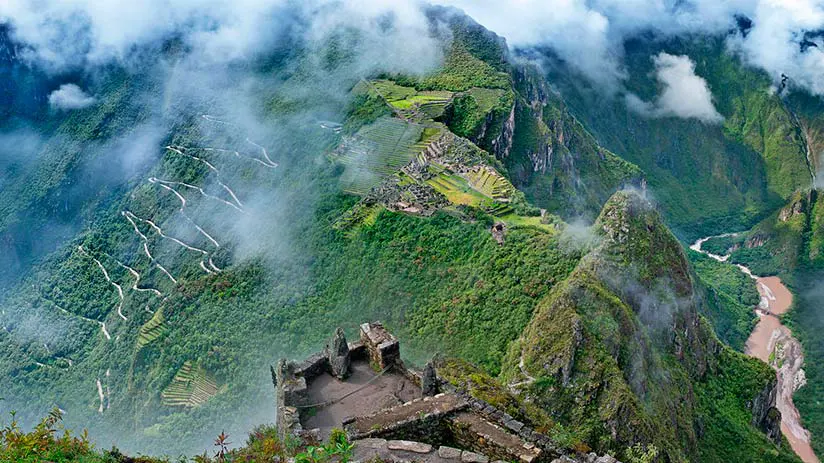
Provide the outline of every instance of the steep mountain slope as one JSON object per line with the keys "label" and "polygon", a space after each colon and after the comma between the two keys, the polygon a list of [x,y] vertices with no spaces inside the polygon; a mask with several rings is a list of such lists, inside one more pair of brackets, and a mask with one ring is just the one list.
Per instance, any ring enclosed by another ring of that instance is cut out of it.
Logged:
{"label": "steep mountain slope", "polygon": [[607,95],[588,86],[587,80],[577,75],[547,52],[542,55],[547,65],[549,79],[560,91],[572,109],[604,146],[642,168],[647,174],[650,187],[665,211],[667,219],[679,235],[691,240],[701,236],[749,227],[776,208],[799,188],[809,188],[811,180],[803,134],[794,117],[767,77],[757,70],[747,67],[727,51],[722,38],[691,37],[664,40],[641,36],[624,44],[628,74],[627,91],[646,101],[653,101],[662,87],[656,79],[652,57],[661,52],[690,57],[695,63],[695,73],[706,80],[713,96],[715,108],[725,118],[720,124],[674,117],[651,117],[631,111],[625,102],[625,94]]}
{"label": "steep mountain slope", "polygon": [[[199,452],[223,429],[236,435],[272,418],[270,362],[281,355],[296,358],[324,341],[331,325],[353,330],[361,321],[383,319],[411,348],[404,354],[415,363],[439,351],[471,364],[474,377],[498,377],[520,393],[518,400],[559,437],[559,445],[579,445],[625,453],[631,444],[656,445],[668,461],[795,461],[766,438],[776,427],[769,398],[775,377],[766,365],[738,355],[718,341],[702,315],[739,314],[740,307],[697,281],[679,243],[642,196],[618,190],[625,186],[645,187],[642,170],[600,146],[536,69],[512,59],[502,39],[452,9],[428,8],[429,29],[444,55],[443,65],[423,75],[359,67],[358,53],[367,39],[343,29],[318,42],[286,41],[257,59],[199,81],[187,70],[186,50],[170,47],[157,69],[110,68],[100,81],[84,78],[98,103],[83,110],[54,114],[43,130],[44,147],[22,175],[9,166],[1,196],[3,246],[15,252],[15,282],[0,300],[0,387],[7,396],[1,410],[18,409],[21,420],[33,422],[58,405],[71,426],[91,428],[101,443],[156,452]],[[68,225],[41,250],[25,244],[57,221]],[[94,166],[110,166],[134,144],[142,153],[107,178]],[[563,222],[600,214],[594,234]],[[776,196],[765,183],[753,203],[762,207]],[[741,332],[715,328],[731,340]]]}
{"label": "steep mountain slope", "polygon": [[[672,461],[702,460],[793,461],[787,453],[762,453],[766,437],[751,424],[775,430],[766,410],[753,409],[776,385],[770,368],[721,345],[700,313],[707,291],[696,282],[681,246],[645,200],[632,193],[618,193],[606,204],[597,225],[601,243],[580,261],[570,278],[556,288],[538,305],[535,316],[518,342],[511,347],[503,376],[530,400],[534,400],[598,450],[641,442],[653,443]],[[747,445],[730,449],[724,442],[724,431]],[[737,378],[735,384],[728,383],[729,376]]]}
{"label": "steep mountain slope", "polygon": [[[532,204],[569,219],[585,218],[591,221],[611,194],[624,186],[641,186],[643,177],[639,168],[601,147],[587,131],[568,111],[564,102],[550,86],[535,66],[512,59],[503,40],[459,12],[449,9],[432,9],[436,13],[447,17],[455,38],[448,52],[444,72],[414,84],[419,88],[449,90],[460,92],[445,110],[442,120],[457,134],[466,137],[493,155],[504,164],[514,185],[524,192]],[[496,93],[470,91],[471,85],[497,89]],[[475,59],[465,59],[467,53]]]}
{"label": "steep mountain slope", "polygon": [[715,238],[707,242],[714,253],[730,254],[730,261],[747,265],[758,275],[777,275],[793,289],[794,301],[792,310],[785,316],[786,322],[804,346],[806,385],[798,391],[795,400],[805,424],[812,431],[814,448],[818,453],[823,449],[821,417],[824,413],[824,404],[817,398],[821,396],[824,371],[821,367],[821,360],[824,356],[824,346],[820,334],[822,328],[821,305],[821,286],[824,281],[822,237],[824,233],[824,205],[820,190],[796,192],[786,205],[748,231],[730,236]]}

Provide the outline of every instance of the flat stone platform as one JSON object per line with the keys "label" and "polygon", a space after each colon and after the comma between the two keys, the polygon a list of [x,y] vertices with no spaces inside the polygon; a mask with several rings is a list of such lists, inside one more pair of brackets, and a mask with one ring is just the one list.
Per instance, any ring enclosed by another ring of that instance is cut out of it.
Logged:
{"label": "flat stone platform", "polygon": [[[376,379],[377,374],[366,361],[354,361],[351,365],[350,374],[345,380],[341,381],[327,373],[323,373],[310,381],[307,385],[307,403],[312,404],[334,402],[325,406],[301,408],[301,423],[304,429],[320,429],[322,438],[327,438],[332,428],[339,427],[346,417],[369,415],[384,409],[405,403],[421,396],[420,388],[400,374],[388,372]],[[336,400],[342,397],[346,397],[341,400]]]}

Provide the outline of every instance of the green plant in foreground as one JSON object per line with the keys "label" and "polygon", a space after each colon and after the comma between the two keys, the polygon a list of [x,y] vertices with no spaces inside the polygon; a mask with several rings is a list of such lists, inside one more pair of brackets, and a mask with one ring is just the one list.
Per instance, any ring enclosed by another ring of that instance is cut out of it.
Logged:
{"label": "green plant in foreground", "polygon": [[343,430],[337,428],[332,430],[328,443],[322,446],[308,446],[304,452],[300,453],[295,456],[295,463],[324,463],[333,460],[342,463],[347,463],[352,460],[354,444],[350,443],[346,434]]}
{"label": "green plant in foreground", "polygon": [[638,443],[626,449],[626,461],[629,463],[650,463],[654,462],[659,454],[658,448],[654,444],[645,445]]}

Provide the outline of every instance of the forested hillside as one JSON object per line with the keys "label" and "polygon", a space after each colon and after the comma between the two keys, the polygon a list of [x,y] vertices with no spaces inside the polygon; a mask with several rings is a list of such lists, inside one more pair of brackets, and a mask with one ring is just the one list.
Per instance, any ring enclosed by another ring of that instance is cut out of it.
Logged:
{"label": "forested hillside", "polygon": [[[774,370],[741,352],[757,318],[752,310],[760,298],[751,280],[731,265],[684,248],[688,240],[723,232],[752,230],[706,242],[706,248],[765,275],[780,273],[800,295],[789,317],[811,360],[823,355],[816,337],[820,291],[812,271],[822,264],[823,201],[811,186],[820,163],[822,119],[818,98],[775,88],[771,77],[725,52],[723,37],[637,38],[623,44],[629,75],[623,93],[606,95],[548,48],[510,48],[505,40],[453,7],[417,6],[404,15],[376,15],[359,24],[328,8],[284,8],[283,27],[261,29],[254,47],[235,56],[174,33],[131,49],[116,61],[45,72],[26,58],[33,50],[0,20],[0,375],[0,413],[12,412],[24,430],[56,412],[70,429],[89,429],[96,443],[134,453],[199,455],[223,431],[238,437],[275,418],[271,365],[280,357],[296,360],[319,348],[336,325],[353,338],[360,323],[381,319],[404,343],[403,360],[418,367],[438,353],[445,377],[518,411],[563,449],[604,452],[632,462],[637,449],[658,454],[658,461],[799,462],[777,427]],[[662,87],[655,74],[662,55],[691,57],[695,72],[705,78],[718,112],[701,119],[656,115],[642,103],[653,101]],[[822,369],[809,366],[810,385],[797,395],[802,415],[820,450]],[[47,439],[58,420],[36,428],[46,448],[71,446],[88,461],[117,457],[91,451],[85,441]],[[249,456],[259,445],[281,445],[262,427],[236,455]],[[24,435],[14,426],[2,432],[7,441]]]}

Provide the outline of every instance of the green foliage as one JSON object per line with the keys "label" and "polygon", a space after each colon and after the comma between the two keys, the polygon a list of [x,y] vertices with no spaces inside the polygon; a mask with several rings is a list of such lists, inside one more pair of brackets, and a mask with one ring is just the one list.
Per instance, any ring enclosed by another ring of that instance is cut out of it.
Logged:
{"label": "green foliage", "polygon": [[[473,88],[468,91],[457,95],[446,109],[443,119],[452,132],[458,135],[469,139],[478,142],[481,134],[491,137],[500,133],[502,120],[508,116],[514,102],[512,92],[497,89]],[[487,121],[498,122],[497,126],[487,127]]]}
{"label": "green foliage", "polygon": [[767,442],[765,436],[751,425],[752,413],[749,407],[754,397],[765,392],[765,388],[775,381],[775,373],[770,367],[756,359],[750,358],[723,347],[716,356],[717,367],[695,384],[695,393],[700,411],[699,422],[704,430],[698,457],[699,461],[712,461],[791,462],[799,461],[787,444],[778,448]]}
{"label": "green foliage", "polygon": [[[359,130],[363,126],[373,123],[382,117],[391,115],[391,111],[387,106],[385,102],[380,96],[370,92],[364,88],[360,88],[353,92],[354,97],[350,103],[346,115],[346,122],[344,125],[344,131],[349,134],[353,134]],[[365,87],[367,85],[361,82],[360,86]]]}
{"label": "green foliage", "polygon": [[[515,128],[511,152],[505,161],[512,181],[532,203],[555,213],[566,219],[591,218],[597,215],[603,205],[614,192],[626,185],[638,184],[643,176],[639,168],[598,145],[595,139],[567,110],[562,100],[549,94],[539,112],[533,109],[532,102],[522,100],[515,108]],[[517,90],[521,95],[539,91],[527,85],[531,79],[526,79]]]}
{"label": "green foliage", "polygon": [[295,463],[326,463],[333,459],[342,463],[347,463],[351,460],[353,452],[354,444],[350,443],[345,432],[339,429],[333,429],[330,436],[328,443],[322,446],[308,446],[305,451],[297,454],[295,457]]}
{"label": "green foliage", "polygon": [[603,146],[644,170],[651,190],[664,210],[666,218],[679,235],[690,241],[699,237],[748,228],[763,218],[797,189],[809,185],[810,179],[800,138],[791,117],[778,96],[769,92],[771,81],[768,76],[744,64],[734,55],[729,53],[722,38],[676,39],[664,41],[633,40],[627,43],[625,60],[630,77],[626,83],[628,90],[648,101],[654,100],[660,91],[651,57],[660,52],[689,56],[696,64],[696,74],[706,79],[713,95],[716,108],[726,118],[723,124],[707,124],[697,120],[671,117],[651,118],[628,111],[623,98],[604,99],[573,71],[565,67],[551,71],[549,78],[558,87],[572,111],[593,133]]}
{"label": "green foliage", "polygon": [[105,453],[97,452],[90,443],[85,432],[78,436],[73,436],[71,432],[62,427],[62,413],[56,408],[29,432],[22,431],[19,426],[13,414],[11,423],[0,430],[0,462],[7,463],[40,463],[46,461],[57,463],[117,463],[123,461],[138,463],[162,463],[168,460],[141,457],[125,460],[118,458],[119,452],[115,450]]}
{"label": "green foliage", "polygon": [[625,458],[628,463],[654,463],[659,453],[659,451],[655,445],[650,445],[646,446],[639,443],[628,448],[625,452]]}
{"label": "green foliage", "polygon": [[413,86],[419,90],[444,90],[458,92],[466,91],[474,87],[484,88],[507,89],[510,84],[509,76],[471,53],[464,45],[456,40],[448,51],[443,66],[433,74],[419,79],[402,78],[398,76],[397,80],[403,85]]}
{"label": "green foliage", "polygon": [[824,305],[824,273],[821,269],[803,268],[797,272],[793,286],[794,300],[792,308],[783,320],[803,346],[805,359],[804,366],[807,380],[807,384],[794,393],[793,400],[801,415],[802,423],[811,433],[811,443],[814,451],[819,455],[824,454],[824,394],[824,337],[820,336],[824,329],[824,318],[821,314],[821,309]]}
{"label": "green foliage", "polygon": [[708,318],[718,337],[738,351],[743,352],[747,340],[758,319],[752,309],[761,301],[753,280],[742,272],[735,266],[728,263],[719,262],[701,253],[690,251],[688,255],[698,277],[703,285],[710,289],[703,315]]}

